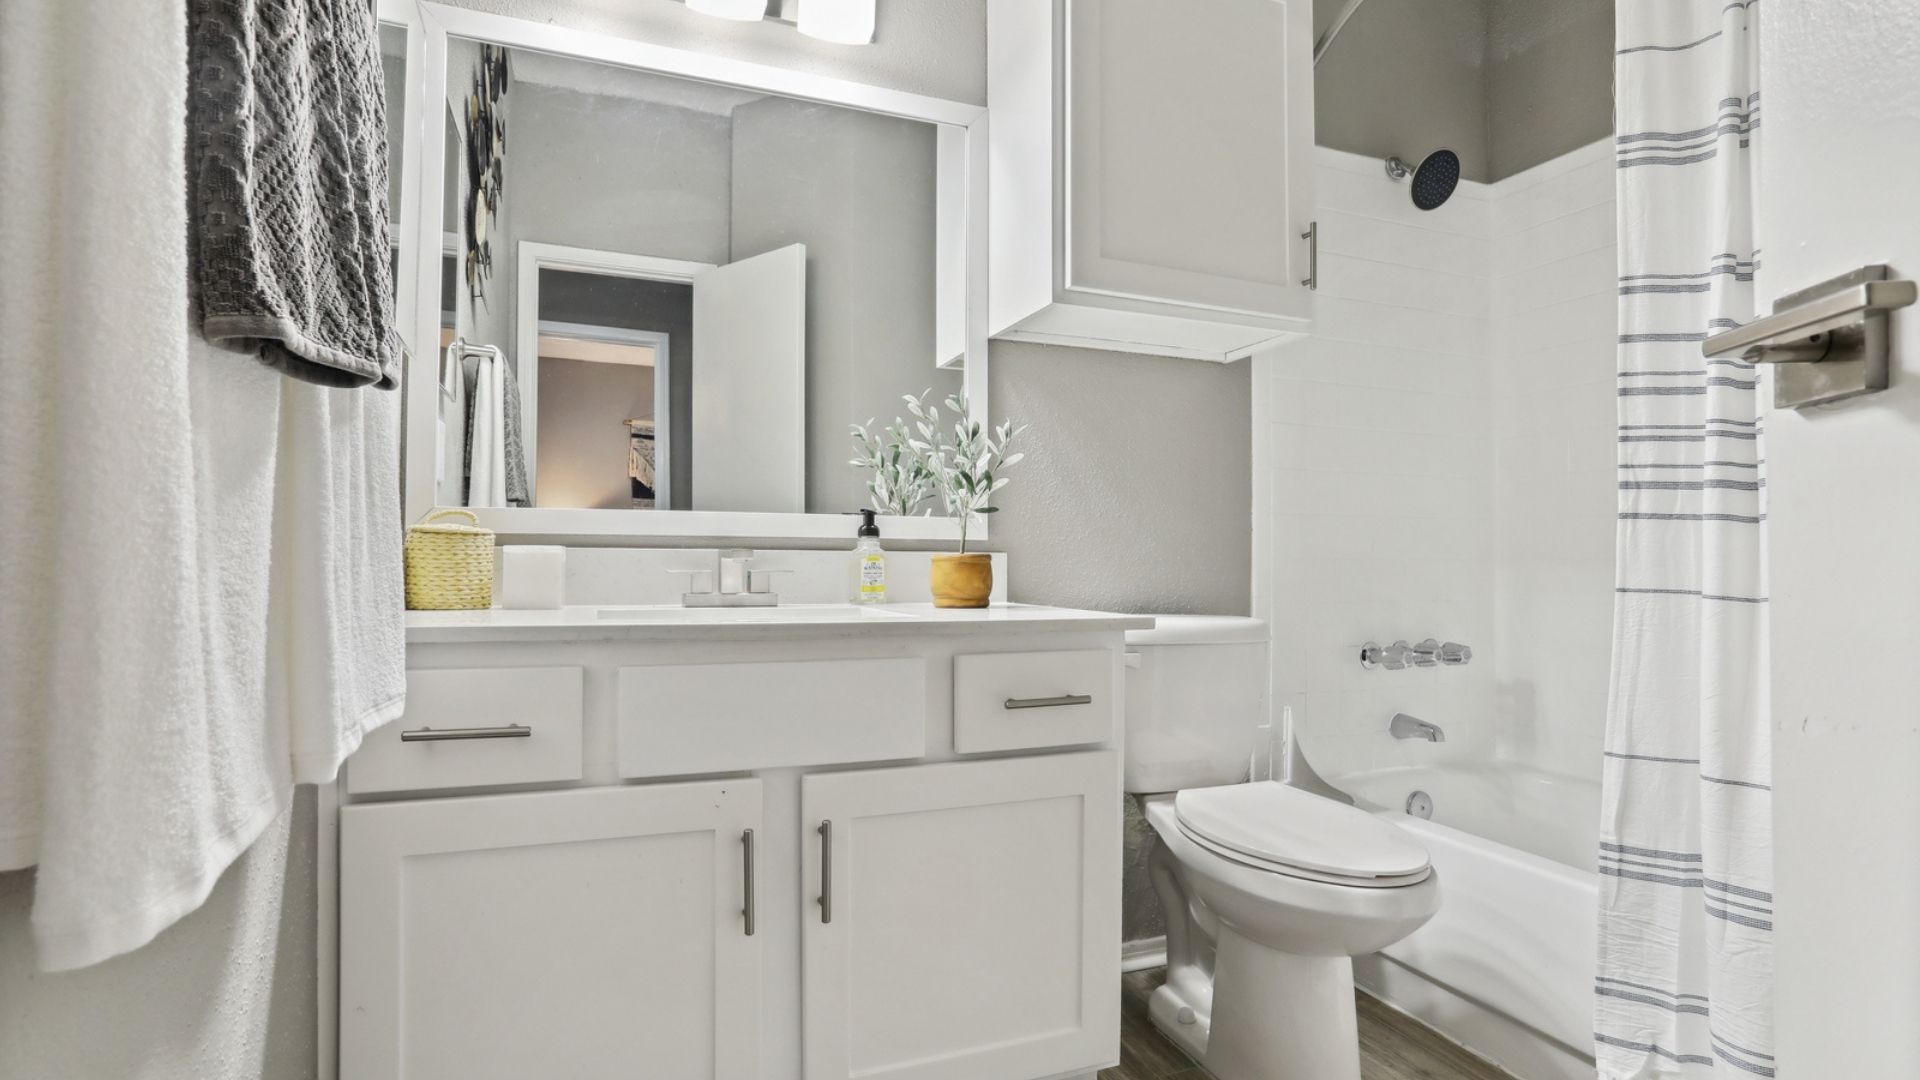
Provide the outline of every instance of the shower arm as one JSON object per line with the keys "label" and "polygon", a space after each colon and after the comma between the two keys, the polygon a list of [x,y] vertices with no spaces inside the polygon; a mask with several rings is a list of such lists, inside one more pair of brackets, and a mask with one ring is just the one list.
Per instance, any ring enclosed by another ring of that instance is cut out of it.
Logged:
{"label": "shower arm", "polygon": [[1325,32],[1315,44],[1313,52],[1313,63],[1316,67],[1325,53],[1364,0],[1347,0],[1336,15]]}

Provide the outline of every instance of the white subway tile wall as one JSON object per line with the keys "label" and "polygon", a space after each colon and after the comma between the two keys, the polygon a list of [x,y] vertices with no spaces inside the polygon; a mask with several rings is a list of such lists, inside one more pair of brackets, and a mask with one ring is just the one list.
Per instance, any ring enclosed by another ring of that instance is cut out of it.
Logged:
{"label": "white subway tile wall", "polygon": [[[1435,760],[1513,758],[1560,773],[1595,774],[1609,660],[1613,527],[1613,239],[1611,155],[1598,143],[1491,186],[1465,182],[1441,209],[1422,213],[1372,158],[1323,149],[1319,153],[1321,280],[1315,336],[1257,359],[1257,486],[1263,483],[1271,562],[1262,568],[1275,624],[1276,702],[1292,706],[1306,752],[1325,775]],[[1357,662],[1362,643],[1431,636],[1475,646],[1473,665],[1397,672],[1364,671]],[[1410,712],[1446,729],[1441,746],[1393,740],[1385,729],[1394,711]]]}

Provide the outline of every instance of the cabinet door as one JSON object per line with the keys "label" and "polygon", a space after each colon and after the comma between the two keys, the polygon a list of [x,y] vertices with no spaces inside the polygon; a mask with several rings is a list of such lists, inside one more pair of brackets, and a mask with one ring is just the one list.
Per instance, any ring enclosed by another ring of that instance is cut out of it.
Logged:
{"label": "cabinet door", "polygon": [[760,782],[738,780],[400,802],[347,807],[341,814],[341,1075],[359,1080],[525,1080],[530,1077],[758,1080],[760,1038],[759,937],[748,937],[744,906],[749,885],[745,831],[760,825]]}
{"label": "cabinet door", "polygon": [[804,1052],[806,1080],[1024,1080],[1099,1068],[1118,1054],[1120,819],[1119,766],[1114,752],[1099,752],[814,775],[802,779]]}
{"label": "cabinet door", "polygon": [[1067,0],[1068,146],[1064,285],[1071,290],[1263,316],[1308,317],[1308,244],[1300,237],[1312,220],[1313,95],[1311,0]]}

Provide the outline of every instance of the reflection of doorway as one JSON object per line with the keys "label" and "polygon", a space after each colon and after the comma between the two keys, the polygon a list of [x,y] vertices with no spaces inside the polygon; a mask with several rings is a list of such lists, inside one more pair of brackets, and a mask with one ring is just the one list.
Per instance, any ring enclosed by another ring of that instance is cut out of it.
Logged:
{"label": "reflection of doorway", "polygon": [[[630,444],[635,432],[652,431],[653,506],[664,510],[677,505],[672,478],[677,466],[684,476],[685,416],[689,393],[691,282],[708,264],[522,241],[517,252],[516,356],[526,423],[523,439],[537,506],[636,506],[637,484],[628,493]],[[543,444],[549,460],[541,462]]]}

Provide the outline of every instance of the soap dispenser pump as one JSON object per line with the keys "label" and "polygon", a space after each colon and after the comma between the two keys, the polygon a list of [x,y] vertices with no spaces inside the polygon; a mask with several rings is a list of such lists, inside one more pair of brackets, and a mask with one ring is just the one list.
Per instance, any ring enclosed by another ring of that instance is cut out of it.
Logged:
{"label": "soap dispenser pump", "polygon": [[856,544],[852,554],[852,602],[859,604],[883,604],[887,601],[886,584],[886,555],[880,543],[880,533],[874,509],[861,509],[862,521],[857,530]]}

